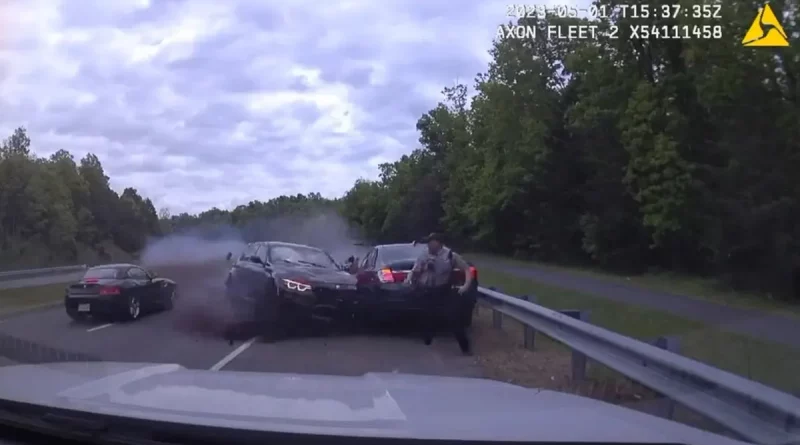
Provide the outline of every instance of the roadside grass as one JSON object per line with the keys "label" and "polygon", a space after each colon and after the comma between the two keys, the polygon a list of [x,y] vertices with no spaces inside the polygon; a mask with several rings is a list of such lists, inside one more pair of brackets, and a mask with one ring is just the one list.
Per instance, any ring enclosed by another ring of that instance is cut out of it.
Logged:
{"label": "roadside grass", "polygon": [[649,273],[638,275],[624,276],[591,268],[569,267],[522,260],[486,254],[470,253],[470,257],[481,258],[486,261],[499,262],[521,267],[532,266],[539,268],[568,273],[578,274],[601,280],[624,284],[643,289],[681,295],[736,307],[765,310],[791,316],[800,317],[800,304],[774,299],[770,295],[742,292],[731,289],[715,279],[689,276],[671,272]]}
{"label": "roadside grass", "polygon": [[[535,295],[537,304],[556,310],[575,309],[590,311],[589,322],[615,332],[645,341],[651,341],[660,336],[672,335],[680,338],[680,354],[779,389],[795,393],[800,391],[800,350],[726,331],[664,312],[615,302],[559,287],[547,285],[536,281],[485,268],[481,269],[481,284],[486,287],[495,286],[504,293],[515,296]],[[589,372],[595,375],[614,372],[592,362]]]}
{"label": "roadside grass", "polygon": [[5,315],[24,310],[38,307],[46,305],[59,303],[63,298],[67,284],[63,283],[38,286],[6,289],[0,289],[0,315]]}

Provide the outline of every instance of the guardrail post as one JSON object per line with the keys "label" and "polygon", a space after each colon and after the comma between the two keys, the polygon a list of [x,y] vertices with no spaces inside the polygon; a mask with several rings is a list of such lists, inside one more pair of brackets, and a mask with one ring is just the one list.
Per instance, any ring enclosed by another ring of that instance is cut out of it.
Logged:
{"label": "guardrail post", "polygon": [[[523,325],[524,345],[525,348],[532,351],[535,349],[535,330],[527,325]],[[519,298],[525,301],[536,303],[536,298],[533,296],[524,295]]]}
{"label": "guardrail post", "polygon": [[[502,313],[494,310],[492,312],[492,323],[494,328],[498,329],[502,329]],[[490,285],[489,289],[496,292],[500,292],[502,291],[498,288],[491,286]]]}
{"label": "guardrail post", "polygon": [[[581,381],[586,379],[586,371],[587,357],[583,354],[574,350],[573,349],[571,362],[572,368],[572,379],[574,382]],[[562,310],[558,312],[584,322],[588,322],[589,316],[589,311],[573,310]]]}
{"label": "guardrail post", "polygon": [[[652,343],[655,346],[668,351],[677,353],[680,348],[680,342],[678,337],[674,336],[662,336],[655,339]],[[663,416],[668,419],[673,419],[675,410],[675,403],[672,399],[666,398],[664,401],[664,408]]]}

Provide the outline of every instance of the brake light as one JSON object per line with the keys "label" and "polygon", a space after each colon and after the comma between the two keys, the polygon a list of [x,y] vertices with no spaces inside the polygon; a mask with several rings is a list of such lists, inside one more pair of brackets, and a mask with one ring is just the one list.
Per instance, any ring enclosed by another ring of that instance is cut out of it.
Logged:
{"label": "brake light", "polygon": [[391,270],[392,269],[385,268],[381,269],[378,275],[380,281],[386,283],[390,283],[395,282],[394,276]]}
{"label": "brake light", "polygon": [[477,280],[478,276],[478,272],[476,268],[474,266],[470,266],[469,268],[470,276],[475,280]]}
{"label": "brake light", "polygon": [[104,287],[100,289],[100,295],[117,295],[121,293],[121,289],[118,287]]}
{"label": "brake light", "polygon": [[97,283],[98,281],[98,279],[96,278],[88,278],[84,280],[84,282],[89,283]]}

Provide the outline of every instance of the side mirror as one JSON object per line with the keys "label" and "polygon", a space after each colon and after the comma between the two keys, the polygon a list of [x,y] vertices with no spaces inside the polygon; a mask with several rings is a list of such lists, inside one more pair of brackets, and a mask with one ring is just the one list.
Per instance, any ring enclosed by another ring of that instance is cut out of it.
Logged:
{"label": "side mirror", "polygon": [[251,262],[264,265],[262,260],[259,256],[255,255],[257,256],[251,256],[249,259]]}
{"label": "side mirror", "polygon": [[232,257],[232,253],[230,252],[228,252],[226,259],[228,261],[230,261]]}

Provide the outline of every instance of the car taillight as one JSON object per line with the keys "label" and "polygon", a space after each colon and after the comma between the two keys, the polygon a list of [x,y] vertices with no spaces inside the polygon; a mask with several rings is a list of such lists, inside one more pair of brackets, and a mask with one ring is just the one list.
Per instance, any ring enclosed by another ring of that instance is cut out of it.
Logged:
{"label": "car taillight", "polygon": [[379,270],[378,277],[381,282],[387,283],[391,283],[395,282],[395,278],[393,273],[391,269],[386,268]]}
{"label": "car taillight", "polygon": [[97,283],[98,281],[98,279],[96,278],[88,278],[83,281],[86,283]]}
{"label": "car taillight", "polygon": [[100,295],[117,295],[121,293],[121,291],[119,287],[104,287],[100,289]]}
{"label": "car taillight", "polygon": [[478,276],[478,272],[476,268],[474,266],[470,266],[469,269],[470,276],[475,280],[477,280]]}

